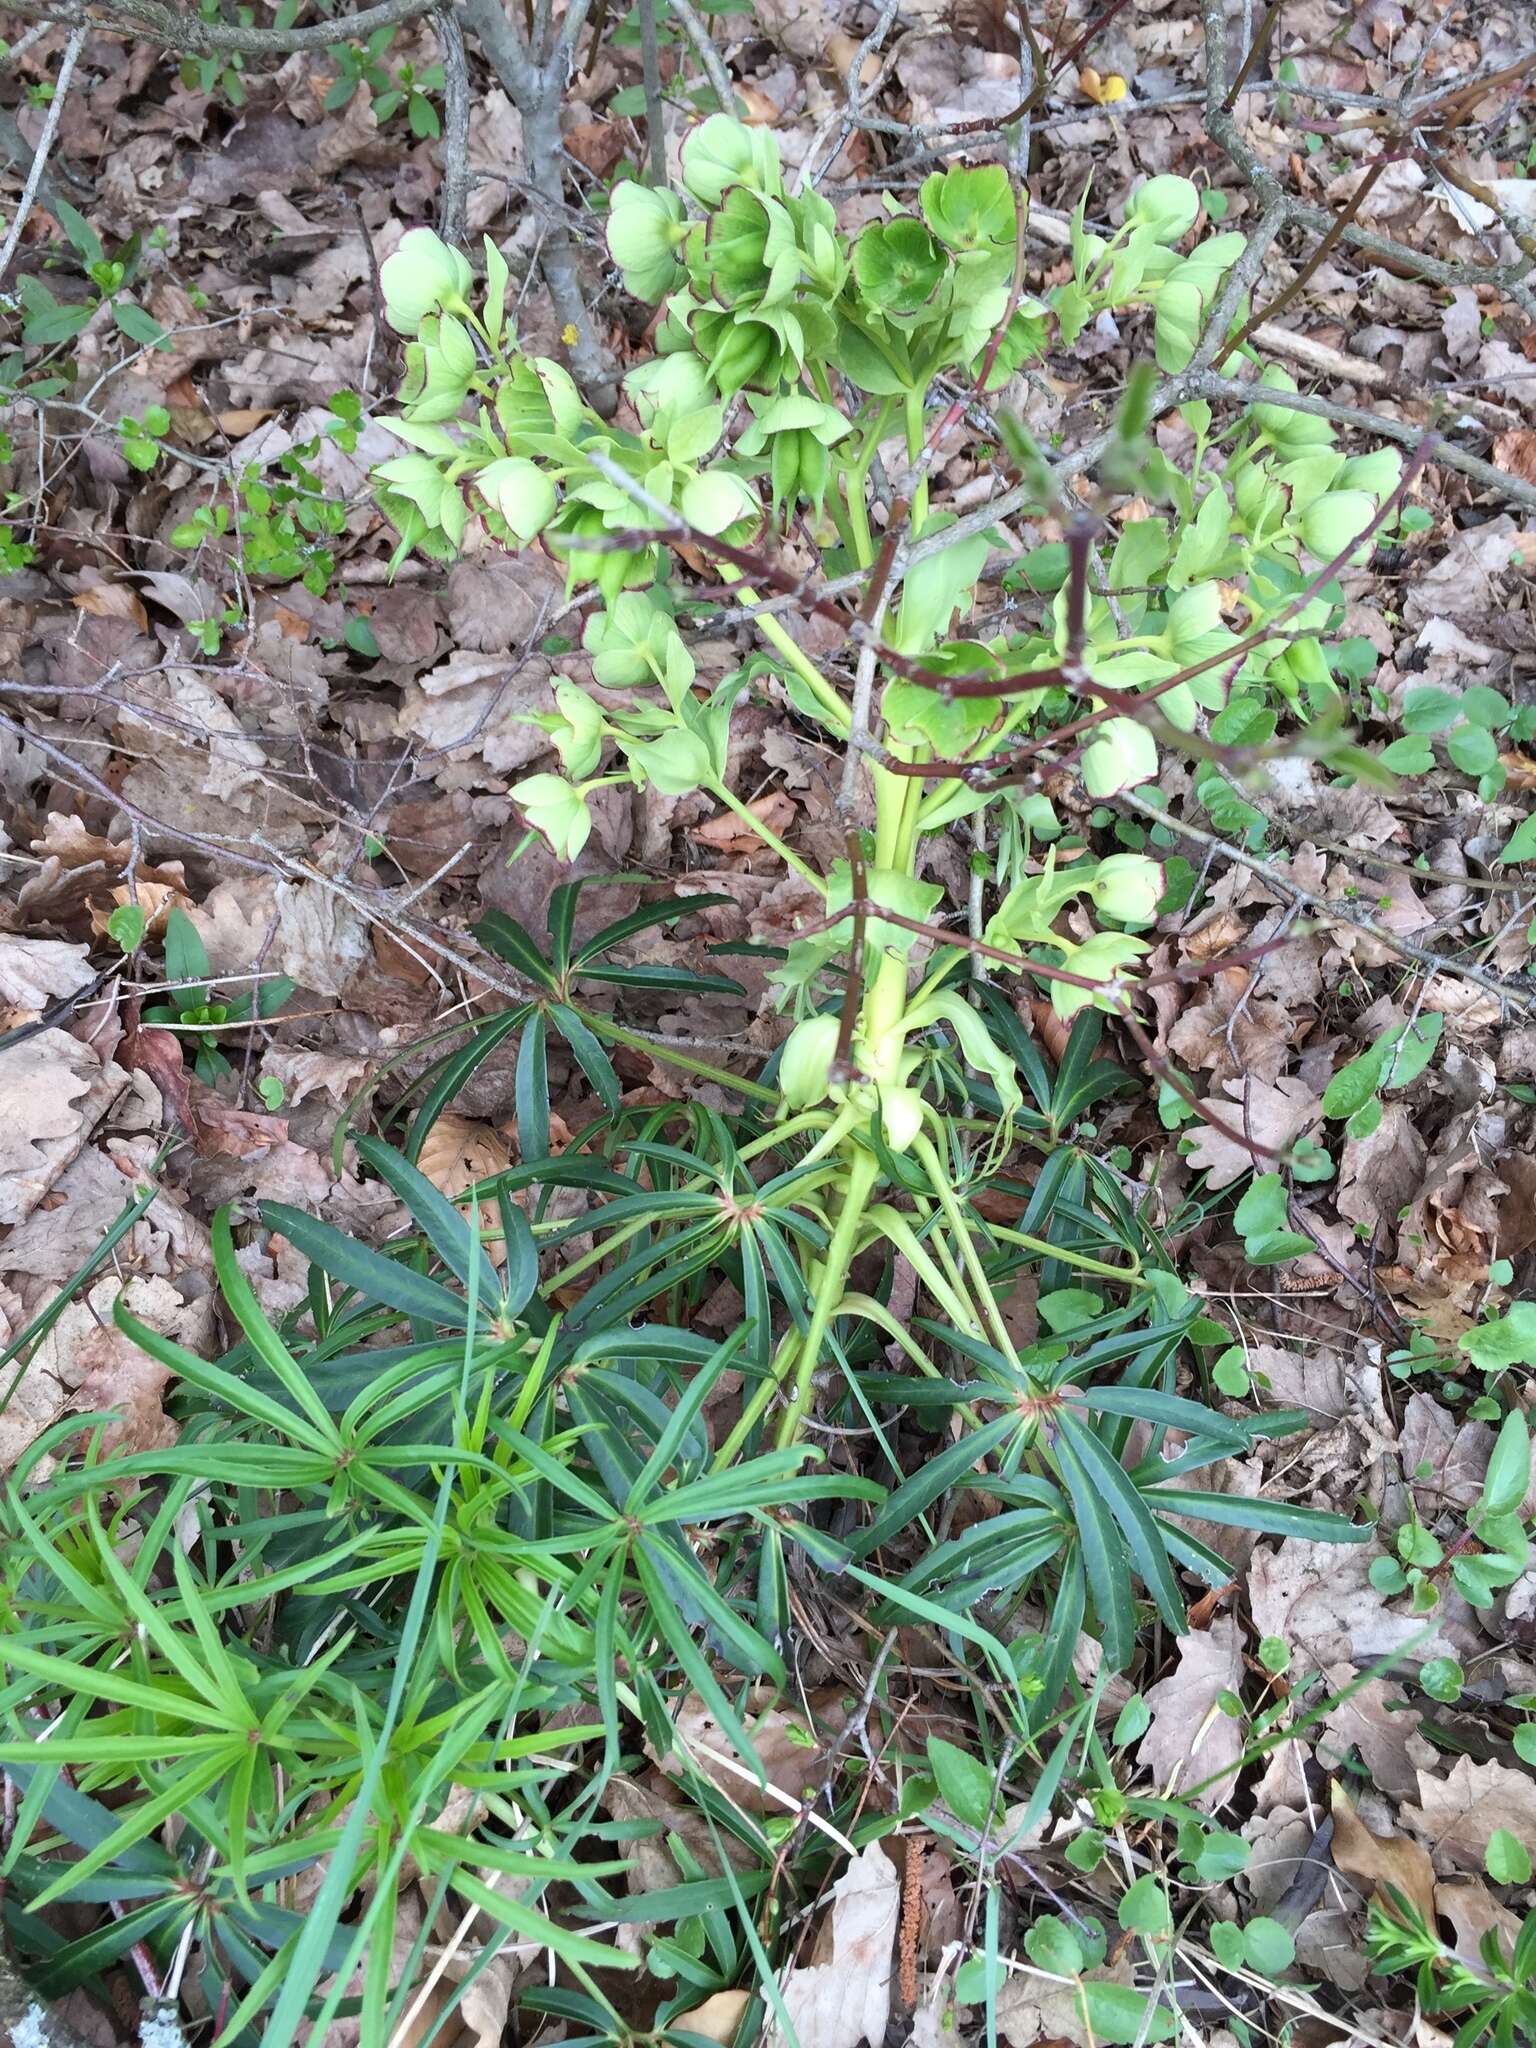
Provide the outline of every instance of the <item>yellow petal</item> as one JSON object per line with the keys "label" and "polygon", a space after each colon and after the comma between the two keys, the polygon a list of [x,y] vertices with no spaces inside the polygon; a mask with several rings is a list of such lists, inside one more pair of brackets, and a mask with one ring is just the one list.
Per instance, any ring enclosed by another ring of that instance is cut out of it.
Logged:
{"label": "yellow petal", "polygon": [[1100,96],[1100,104],[1110,104],[1125,98],[1128,91],[1127,81],[1119,74],[1111,74],[1102,80]]}
{"label": "yellow petal", "polygon": [[577,328],[573,323],[569,323],[563,328],[561,338],[563,344],[567,347],[572,347],[576,345],[579,339],[579,333]]}

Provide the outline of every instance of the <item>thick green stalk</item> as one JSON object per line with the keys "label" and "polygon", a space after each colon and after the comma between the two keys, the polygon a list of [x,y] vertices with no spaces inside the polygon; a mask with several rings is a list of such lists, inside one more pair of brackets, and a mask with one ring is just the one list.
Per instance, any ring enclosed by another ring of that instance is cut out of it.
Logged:
{"label": "thick green stalk", "polygon": [[777,1435],[780,1448],[796,1443],[813,1397],[814,1374],[830,1323],[840,1308],[868,1199],[881,1173],[875,1155],[860,1147],[852,1156],[842,1207],[816,1283],[816,1292],[810,1324],[797,1356],[793,1392]]}

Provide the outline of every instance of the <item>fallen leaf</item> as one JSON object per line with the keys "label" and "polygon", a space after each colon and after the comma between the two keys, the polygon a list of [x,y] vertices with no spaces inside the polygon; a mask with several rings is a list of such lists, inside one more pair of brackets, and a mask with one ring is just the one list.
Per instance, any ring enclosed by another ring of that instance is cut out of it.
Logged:
{"label": "fallen leaf", "polygon": [[[419,1171],[443,1193],[453,1199],[475,1182],[504,1171],[512,1164],[510,1147],[493,1126],[449,1112],[438,1117],[422,1143],[417,1160]],[[494,1263],[501,1265],[505,1259],[498,1206],[489,1200],[481,1203],[479,1227]]]}
{"label": "fallen leaf", "polygon": [[1529,1853],[1536,1854],[1536,1781],[1529,1773],[1515,1770],[1494,1760],[1478,1761],[1464,1755],[1456,1759],[1448,1776],[1440,1778],[1419,1770],[1419,1802],[1402,1806],[1402,1819],[1428,1838],[1436,1858],[1460,1868],[1481,1872],[1489,1839],[1497,1829],[1508,1829]]}
{"label": "fallen leaf", "polygon": [[[1323,1732],[1317,1742],[1317,1758],[1326,1770],[1341,1769],[1351,1748],[1357,1752],[1371,1782],[1399,1800],[1415,1790],[1417,1766],[1409,1754],[1409,1744],[1419,1731],[1421,1717],[1418,1711],[1409,1709],[1402,1689],[1375,1677],[1337,1701],[1324,1717]],[[1355,1675],[1353,1665],[1343,1663],[1325,1674],[1329,1692],[1341,1695]]]}
{"label": "fallen leaf", "polygon": [[1396,1220],[1420,1190],[1428,1149],[1412,1111],[1401,1102],[1384,1105],[1377,1129],[1364,1138],[1346,1138],[1340,1168],[1336,1201],[1339,1211],[1375,1237],[1383,1233],[1388,1247],[1394,1241]]}
{"label": "fallen leaf", "polygon": [[78,609],[99,617],[115,617],[129,620],[143,633],[149,630],[148,616],[140,597],[129,585],[99,582],[73,594],[72,603]]}
{"label": "fallen leaf", "polygon": [[890,2015],[892,1953],[898,1924],[900,1889],[896,1867],[878,1842],[871,1842],[833,1885],[829,1921],[817,1946],[829,1946],[829,1960],[790,1970],[780,1987],[784,2010],[792,2032],[787,2035],[777,2019],[767,2034],[768,2048],[786,2048],[790,2039],[803,2048],[860,2048],[860,2043],[883,2044]]}
{"label": "fallen leaf", "polygon": [[1498,467],[1528,482],[1536,483],[1536,432],[1516,427],[1497,437],[1493,447],[1493,460]]}
{"label": "fallen leaf", "polygon": [[[160,1396],[171,1375],[116,1329],[113,1306],[120,1294],[126,1307],[150,1327],[192,1350],[203,1350],[213,1330],[213,1296],[187,1302],[168,1279],[135,1275],[124,1283],[111,1274],[96,1281],[85,1298],[72,1301],[32,1355],[14,1397],[0,1418],[0,1470],[8,1470],[41,1433],[67,1413],[116,1410],[122,1419],[107,1428],[107,1443],[131,1450],[173,1441],[175,1432],[160,1408]],[[32,1483],[46,1478],[53,1465],[50,1458],[37,1468]]]}
{"label": "fallen leaf", "polygon": [[9,1047],[0,1061],[0,1224],[20,1224],[44,1197],[76,1153],[87,1134],[128,1084],[128,1074],[116,1064],[104,1065],[97,1053],[62,1030],[47,1028]]}
{"label": "fallen leaf", "polygon": [[[688,837],[722,854],[777,862],[781,858],[747,823],[729,810],[689,830]],[[747,808],[773,832],[781,836],[797,816],[797,808],[793,800],[781,790],[751,801]]]}
{"label": "fallen leaf", "polygon": [[1335,1829],[1330,1850],[1337,1869],[1374,1888],[1383,1905],[1391,1906],[1383,1887],[1392,1886],[1404,1896],[1417,1914],[1433,1928],[1435,1911],[1435,1880],[1429,1857],[1420,1845],[1401,1836],[1380,1837],[1367,1828],[1337,1781],[1332,1785],[1331,1806]]}
{"label": "fallen leaf", "polygon": [[191,901],[177,884],[144,880],[138,882],[133,894],[125,883],[113,887],[103,899],[89,898],[91,929],[99,936],[108,934],[113,910],[135,901],[145,915],[144,936],[163,937],[171,910],[178,908],[184,911],[192,908]]}
{"label": "fallen leaf", "polygon": [[669,2023],[669,2031],[682,2031],[702,2036],[727,2048],[734,2036],[753,1994],[744,1988],[714,1993],[698,2006],[673,2018]]}
{"label": "fallen leaf", "polygon": [[1160,1789],[1174,1788],[1185,1798],[1184,1788],[1226,1770],[1231,1774],[1193,1797],[1193,1803],[1205,1812],[1215,1811],[1232,1797],[1237,1782],[1233,1768],[1244,1749],[1243,1723],[1219,1710],[1220,1695],[1240,1689],[1243,1674],[1242,1651],[1236,1619],[1222,1614],[1205,1629],[1178,1638],[1178,1661],[1173,1671],[1149,1688],[1143,1698],[1153,1717],[1137,1751],[1139,1765],[1150,1772]]}
{"label": "fallen leaf", "polygon": [[73,995],[93,979],[86,946],[0,933],[0,1005],[14,1011],[40,1013],[56,998]]}
{"label": "fallen leaf", "polygon": [[1494,1897],[1481,1877],[1474,1876],[1435,1885],[1436,1914],[1450,1921],[1456,1930],[1456,1952],[1473,1968],[1481,1967],[1480,1944],[1485,1934],[1491,1930],[1499,1935],[1507,1951],[1511,1951],[1521,1929],[1521,1919]]}
{"label": "fallen leaf", "polygon": [[[1202,1101],[1201,1109],[1222,1121],[1224,1131],[1204,1122],[1195,1128],[1189,1163],[1192,1168],[1207,1170],[1210,1189],[1224,1188],[1245,1173],[1266,1169],[1272,1160],[1264,1155],[1279,1155],[1321,1111],[1321,1099],[1299,1077],[1283,1075],[1274,1083],[1239,1077],[1223,1084],[1223,1093]],[[1228,1131],[1251,1139],[1254,1146],[1263,1148],[1256,1167],[1253,1149]]]}
{"label": "fallen leaf", "polygon": [[[808,1696],[809,1726],[804,1715],[774,1703],[770,1688],[759,1688],[748,1701],[743,1722],[769,1787],[798,1801],[826,1775],[827,1737],[840,1735],[847,1719],[841,1687],[828,1687]],[[675,1719],[676,1746],[654,1759],[668,1776],[681,1777],[697,1769],[744,1811],[762,1814],[783,1813],[784,1801],[716,1760],[719,1754],[731,1754],[731,1742],[698,1694],[689,1693]],[[753,1715],[759,1700],[768,1702]]]}

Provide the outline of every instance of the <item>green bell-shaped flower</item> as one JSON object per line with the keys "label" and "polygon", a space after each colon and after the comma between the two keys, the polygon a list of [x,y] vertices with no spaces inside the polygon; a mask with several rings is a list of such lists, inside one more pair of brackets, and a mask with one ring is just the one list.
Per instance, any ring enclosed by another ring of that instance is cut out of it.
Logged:
{"label": "green bell-shaped flower", "polygon": [[741,184],[764,194],[777,196],[782,190],[778,147],[770,130],[745,125],[728,114],[718,113],[709,117],[684,140],[681,157],[682,184],[704,207],[718,207],[726,190]]}
{"label": "green bell-shaped flower", "polygon": [[853,251],[854,278],[864,302],[879,313],[897,317],[915,315],[931,302],[951,264],[946,252],[917,217],[902,215],[888,221],[871,222],[860,234]]}
{"label": "green bell-shaped flower", "polygon": [[530,460],[512,455],[492,462],[475,477],[476,488],[519,545],[526,545],[542,531],[557,510],[556,485]]}
{"label": "green bell-shaped flower", "polygon": [[756,417],[737,443],[738,453],[748,457],[769,453],[773,511],[776,517],[782,507],[791,507],[803,496],[820,517],[830,474],[829,448],[851,431],[850,422],[834,407],[798,390],[783,396],[748,399]]}
{"label": "green bell-shaped flower", "polygon": [[415,336],[425,315],[437,310],[464,313],[469,310],[465,296],[474,280],[470,262],[458,251],[449,247],[429,228],[409,229],[396,250],[380,267],[379,280],[389,323],[398,333]]}
{"label": "green bell-shaped flower", "polygon": [[683,268],[677,252],[688,231],[682,200],[675,193],[622,180],[615,186],[611,197],[607,237],[609,251],[622,272],[625,289],[645,303],[655,304],[683,279]]}

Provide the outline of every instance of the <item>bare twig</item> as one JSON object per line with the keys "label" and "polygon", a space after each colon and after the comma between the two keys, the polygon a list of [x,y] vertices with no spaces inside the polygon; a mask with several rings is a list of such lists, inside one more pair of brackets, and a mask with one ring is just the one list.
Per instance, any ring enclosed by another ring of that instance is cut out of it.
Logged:
{"label": "bare twig", "polygon": [[[1423,441],[1424,428],[1383,414],[1338,404],[1315,395],[1258,385],[1201,371],[1188,374],[1182,381],[1182,396],[1274,404],[1415,448]],[[1528,509],[1536,510],[1536,486],[1439,438],[1432,458],[1438,465],[1458,471],[1483,486]]]}
{"label": "bare twig", "polygon": [[730,75],[706,25],[689,0],[668,0],[668,11],[682,28],[694,50],[722,111],[731,112],[735,109],[735,95]]}
{"label": "bare twig", "polygon": [[1347,924],[1361,930],[1407,962],[1434,976],[1468,981],[1523,1015],[1536,1014],[1536,1000],[1513,983],[1474,963],[1458,961],[1389,930],[1351,903],[1323,897],[1294,881],[1283,869],[1212,832],[1172,817],[1164,810],[1131,791],[1122,791],[1111,800],[1169,831],[1230,860],[1252,872],[1281,895],[1331,922]]}
{"label": "bare twig", "polygon": [[87,35],[86,28],[77,27],[71,33],[62,56],[59,73],[23,191],[0,254],[0,282],[4,277],[19,245],[24,228],[43,180],[47,159],[58,129],[65,101],[76,64]]}
{"label": "bare twig", "polygon": [[204,16],[169,4],[169,0],[88,0],[82,5],[71,5],[68,0],[11,0],[9,11],[25,18],[99,32],[129,34],[169,48],[200,54],[235,52],[256,56],[281,56],[308,49],[323,49],[339,40],[364,37],[373,30],[405,21],[431,10],[438,0],[386,0],[349,16],[324,20],[303,27],[259,28]]}
{"label": "bare twig", "polygon": [[456,247],[464,242],[470,177],[468,160],[470,100],[470,80],[464,41],[452,6],[439,6],[433,20],[441,51],[444,80],[443,178],[439,206],[439,232],[444,241]]}
{"label": "bare twig", "polygon": [[557,31],[551,25],[547,4],[536,11],[531,35],[516,15],[508,16],[499,0],[464,0],[464,13],[503,88],[522,116],[530,188],[544,206],[547,228],[538,259],[569,349],[571,372],[599,413],[610,414],[618,402],[618,378],[613,360],[595,332],[578,269],[575,243],[567,223],[563,183],[560,107],[591,0],[571,0]]}
{"label": "bare twig", "polygon": [[638,0],[647,150],[653,182],[660,187],[666,184],[666,154],[659,46],[656,17],[656,0]]}

